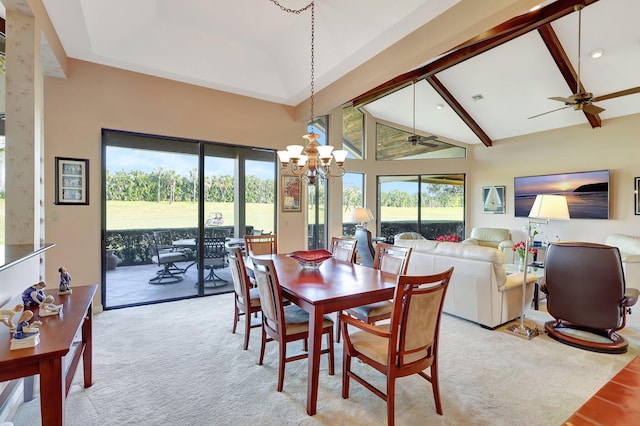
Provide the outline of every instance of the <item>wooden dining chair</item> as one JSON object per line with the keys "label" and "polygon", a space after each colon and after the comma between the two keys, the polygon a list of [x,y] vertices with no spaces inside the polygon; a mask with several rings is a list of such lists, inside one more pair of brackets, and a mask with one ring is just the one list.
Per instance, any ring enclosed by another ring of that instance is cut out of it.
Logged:
{"label": "wooden dining chair", "polygon": [[[277,392],[282,391],[284,378],[285,366],[287,362],[308,358],[308,353],[303,353],[298,355],[287,357],[287,342],[309,339],[309,317],[308,313],[293,303],[287,306],[283,305],[282,293],[273,261],[269,259],[252,258],[252,261],[262,309],[262,335],[259,365],[263,364],[266,342],[276,340],[279,346],[278,377]],[[326,315],[323,321],[323,334],[327,334],[327,348],[321,350],[320,354],[328,354],[329,375],[334,375],[333,321]]]}
{"label": "wooden dining chair", "polygon": [[267,254],[277,254],[277,234],[272,234],[270,235],[245,235],[245,248],[247,256],[253,256]]}
{"label": "wooden dining chair", "polygon": [[355,262],[357,243],[356,239],[345,237],[332,237],[330,245],[330,250],[334,258],[338,260],[345,261],[351,263]]}
{"label": "wooden dining chair", "polygon": [[240,320],[241,315],[245,315],[245,323],[244,350],[248,349],[250,333],[251,328],[260,327],[262,323],[252,323],[251,315],[261,311],[261,307],[258,289],[251,287],[247,274],[241,247],[233,247],[228,250],[229,267],[230,266],[235,293],[234,320],[232,332],[235,334],[237,325]]}
{"label": "wooden dining chair", "polygon": [[[378,243],[375,251],[373,268],[397,275],[401,275],[406,274],[409,259],[411,254],[412,248],[383,243]],[[383,301],[351,308],[344,312],[360,320],[370,324],[374,324],[378,321],[390,318],[393,305],[391,301]],[[340,333],[336,336],[338,343],[340,340]],[[338,318],[338,325],[340,328],[340,321]]]}
{"label": "wooden dining chair", "polygon": [[[387,402],[387,424],[394,426],[395,380],[400,377],[418,374],[431,383],[437,413],[442,415],[442,408],[439,391],[438,378],[438,346],[440,323],[445,295],[454,267],[444,272],[428,276],[412,276],[402,275],[398,277],[393,302],[391,323],[375,326],[344,314],[340,316],[344,338],[342,388],[342,398],[348,399],[350,380],[352,378]],[[351,370],[352,357],[377,370],[386,376],[386,390],[382,391]],[[360,329],[349,334],[348,325]],[[429,374],[423,371],[429,367]]]}

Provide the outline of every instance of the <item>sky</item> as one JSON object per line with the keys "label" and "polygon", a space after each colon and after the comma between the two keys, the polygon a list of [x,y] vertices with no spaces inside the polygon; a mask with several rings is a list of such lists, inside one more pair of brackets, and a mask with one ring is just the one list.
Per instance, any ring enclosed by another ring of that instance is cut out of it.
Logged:
{"label": "sky", "polygon": [[[188,177],[191,170],[197,168],[198,164],[197,156],[190,154],[126,148],[109,146],[107,150],[106,161],[107,170],[111,172],[139,170],[148,173],[156,170],[160,167],[165,171],[174,170],[179,175]],[[206,157],[205,162],[205,172],[206,176],[216,175],[220,176],[225,175],[234,176],[234,160],[227,158],[218,158]],[[274,174],[273,164],[268,162],[248,161],[247,166],[247,174],[255,176],[262,179],[273,178]]]}
{"label": "sky", "polygon": [[560,174],[538,176],[520,177],[516,178],[515,192],[519,194],[535,194],[554,193],[571,192],[582,185],[592,183],[600,183],[609,181],[609,170],[602,170],[600,171],[584,172]]}

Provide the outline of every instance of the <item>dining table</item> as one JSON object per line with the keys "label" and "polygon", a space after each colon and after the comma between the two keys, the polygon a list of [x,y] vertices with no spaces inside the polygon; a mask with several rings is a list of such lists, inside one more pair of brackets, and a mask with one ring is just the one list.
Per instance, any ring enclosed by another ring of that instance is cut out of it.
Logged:
{"label": "dining table", "polygon": [[324,261],[317,270],[305,269],[297,261],[286,254],[257,255],[259,259],[272,259],[283,294],[286,298],[309,313],[309,320],[307,398],[307,415],[315,415],[317,407],[323,320],[323,315],[367,304],[392,299],[395,291],[397,275],[357,264],[330,259]]}

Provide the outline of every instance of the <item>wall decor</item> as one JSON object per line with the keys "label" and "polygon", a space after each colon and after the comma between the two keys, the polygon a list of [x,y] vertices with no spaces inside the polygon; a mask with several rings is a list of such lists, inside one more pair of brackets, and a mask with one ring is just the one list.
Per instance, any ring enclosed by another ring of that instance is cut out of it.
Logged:
{"label": "wall decor", "polygon": [[299,177],[290,175],[282,175],[282,212],[301,212],[301,183]]}
{"label": "wall decor", "polygon": [[60,205],[89,205],[89,159],[80,159],[55,157],[55,204]]}
{"label": "wall decor", "polygon": [[496,214],[505,214],[505,186],[486,186],[482,188],[482,193],[483,213]]}
{"label": "wall decor", "polygon": [[527,217],[537,194],[553,194],[566,196],[571,219],[581,218],[592,219],[609,219],[609,170],[592,171],[534,176],[514,177],[514,209],[516,217]]}
{"label": "wall decor", "polygon": [[634,180],[635,183],[634,188],[634,197],[635,215],[640,215],[640,193],[639,195],[640,189],[640,177],[635,177]]}

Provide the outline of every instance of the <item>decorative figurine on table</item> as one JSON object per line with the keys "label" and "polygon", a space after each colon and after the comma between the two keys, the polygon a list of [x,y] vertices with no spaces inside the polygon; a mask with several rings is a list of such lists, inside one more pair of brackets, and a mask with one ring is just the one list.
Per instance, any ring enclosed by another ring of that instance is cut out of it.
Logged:
{"label": "decorative figurine on table", "polygon": [[22,300],[25,307],[35,306],[39,306],[39,315],[41,317],[59,314],[62,306],[53,304],[54,298],[50,295],[45,295],[43,290],[46,286],[46,282],[42,281],[41,282],[34,284],[23,291],[22,296]]}
{"label": "decorative figurine on table", "polygon": [[6,325],[12,333],[16,330],[16,326],[13,322],[13,318],[18,312],[22,311],[23,307],[22,305],[17,305],[12,309],[4,309],[0,310],[0,322]]}
{"label": "decorative figurine on table", "polygon": [[40,321],[29,322],[33,316],[33,311],[25,310],[20,317],[18,323],[16,331],[13,333],[13,337],[11,340],[11,344],[10,349],[17,349],[35,347],[39,342],[39,329],[36,327],[42,324]]}
{"label": "decorative figurine on table", "polygon": [[60,274],[60,280],[58,292],[58,295],[62,295],[71,294],[72,290],[70,286],[71,278],[68,272],[65,267],[61,267],[57,270]]}

